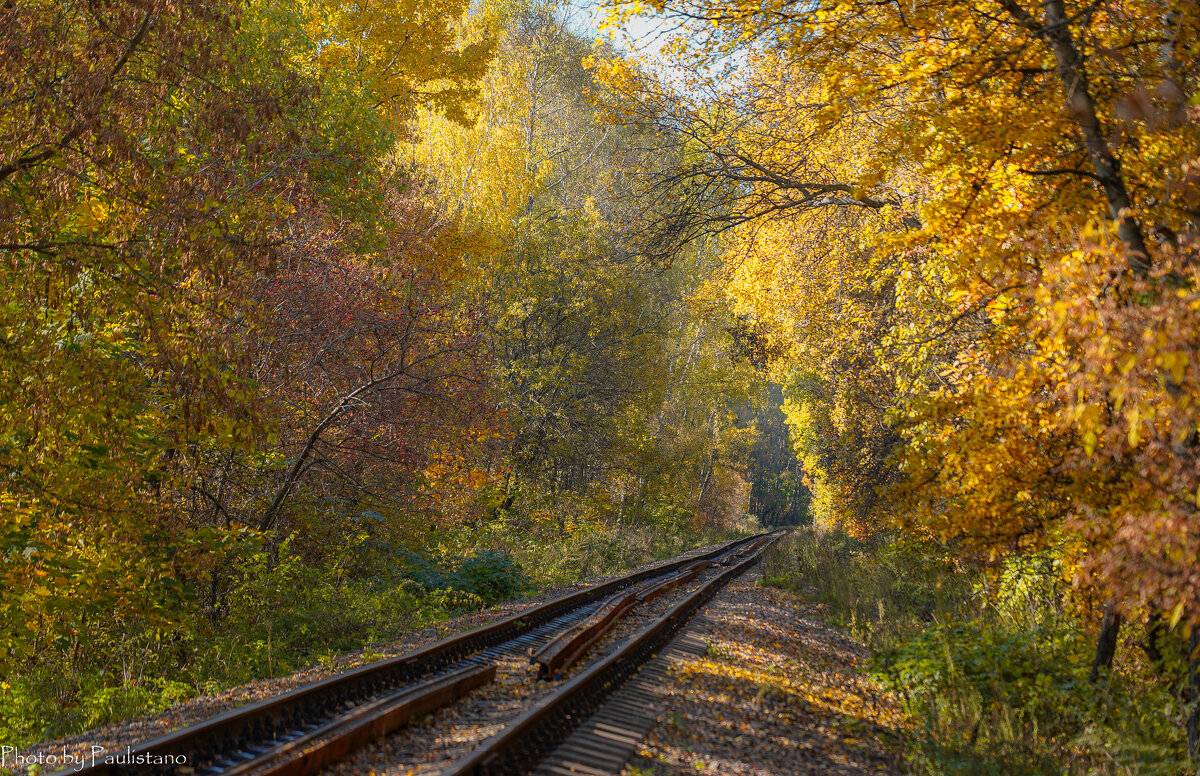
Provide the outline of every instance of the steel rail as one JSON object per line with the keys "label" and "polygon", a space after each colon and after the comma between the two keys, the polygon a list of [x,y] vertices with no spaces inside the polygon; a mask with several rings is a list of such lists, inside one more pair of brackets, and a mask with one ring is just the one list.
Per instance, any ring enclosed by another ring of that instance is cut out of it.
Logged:
{"label": "steel rail", "polygon": [[753,542],[757,550],[725,559],[731,563],[725,570],[671,608],[666,614],[631,637],[624,645],[568,681],[539,705],[525,712],[502,731],[487,740],[444,772],[441,776],[522,776],[533,772],[541,761],[578,726],[599,709],[607,698],[620,687],[687,625],[696,612],[716,595],[724,586],[759,562],[766,547],[782,534],[774,534]]}
{"label": "steel rail", "polygon": [[350,712],[306,734],[224,771],[222,776],[289,776],[315,772],[334,763],[375,740],[406,725],[413,719],[430,713],[461,698],[471,691],[494,680],[497,668],[494,663],[483,666],[470,666],[453,671],[444,676],[404,688],[394,693],[355,708]]}
{"label": "steel rail", "polygon": [[619,618],[636,604],[639,592],[632,590],[619,593],[600,605],[597,611],[581,624],[565,630],[531,655],[530,662],[539,665],[539,679],[559,678],[558,672],[572,663],[604,634]]}
{"label": "steel rail", "polygon": [[[110,756],[82,767],[59,770],[51,776],[120,776],[152,773],[166,776],[236,774],[246,773],[247,764],[277,763],[281,754],[314,747],[322,736],[338,737],[353,729],[351,738],[364,736],[363,730],[350,724],[371,709],[386,715],[385,722],[369,722],[374,737],[404,724],[414,716],[432,711],[492,679],[485,665],[467,666],[453,674],[463,681],[444,682],[439,672],[520,637],[621,590],[703,561],[717,562],[738,548],[761,539],[762,535],[728,541],[705,553],[662,563],[644,570],[585,588],[418,650],[350,670],[261,701],[242,706],[126,749],[119,757]],[[351,750],[322,742],[326,754],[308,759],[312,763],[326,763],[331,751],[343,756]],[[311,773],[307,766],[287,773]],[[406,704],[421,711],[405,714]],[[425,708],[434,699],[438,705]]]}

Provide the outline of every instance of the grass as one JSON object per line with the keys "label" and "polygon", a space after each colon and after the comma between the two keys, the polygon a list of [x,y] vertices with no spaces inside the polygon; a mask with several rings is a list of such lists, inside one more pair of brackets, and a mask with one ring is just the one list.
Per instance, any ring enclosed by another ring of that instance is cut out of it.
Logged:
{"label": "grass", "polygon": [[1180,774],[1189,772],[1183,730],[1184,704],[1171,692],[1170,678],[1149,669],[1128,627],[1113,671],[1094,684],[1088,678],[1095,633],[1076,608],[1063,570],[1050,553],[1015,558],[1001,568],[988,570],[966,566],[943,549],[881,538],[863,541],[839,532],[800,529],[775,546],[764,565],[764,580],[817,604],[824,617],[867,644],[874,651],[873,670],[884,685],[899,695],[911,722],[907,756],[915,772],[939,776],[989,774]]}
{"label": "grass", "polygon": [[[82,645],[48,645],[23,673],[0,680],[0,742],[20,747],[166,709],[186,699],[330,661],[342,653],[396,639],[406,633],[549,588],[623,570],[732,536],[730,531],[703,532],[662,525],[636,530],[584,525],[564,536],[548,530],[541,535],[499,524],[467,537],[446,537],[435,550],[356,546],[321,566],[285,545],[272,556],[262,551],[241,559],[237,576],[224,597],[219,617],[209,622],[197,612],[185,619],[199,626],[166,630],[147,622],[101,623]],[[104,654],[103,663],[79,656]]]}

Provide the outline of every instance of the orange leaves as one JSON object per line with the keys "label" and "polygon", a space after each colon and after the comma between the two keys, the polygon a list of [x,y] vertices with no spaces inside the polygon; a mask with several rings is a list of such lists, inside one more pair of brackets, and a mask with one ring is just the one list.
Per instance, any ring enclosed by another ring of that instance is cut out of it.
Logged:
{"label": "orange leaves", "polygon": [[[1192,527],[1200,476],[1196,430],[1200,411],[1200,281],[1194,265],[1197,193],[1193,185],[1200,129],[1172,108],[1181,73],[1197,76],[1195,56],[1167,60],[1151,41],[1167,20],[1191,53],[1200,37],[1198,9],[1154,0],[1098,9],[1085,25],[1072,16],[1056,49],[1037,31],[1049,6],[1032,6],[1030,21],[972,3],[887,5],[774,3],[749,9],[718,0],[664,2],[668,17],[717,20],[717,32],[691,42],[695,61],[725,57],[733,40],[755,40],[742,77],[674,109],[645,97],[702,147],[692,171],[713,160],[705,175],[680,176],[716,198],[730,273],[716,284],[733,297],[736,310],[784,341],[775,374],[792,377],[789,412],[799,453],[831,519],[896,519],[911,530],[930,530],[994,555],[1053,543],[1088,544],[1085,572],[1129,598],[1173,610],[1178,600],[1200,600],[1200,580],[1174,560],[1154,571],[1150,556],[1191,557],[1199,538]],[[1128,227],[1118,236],[1115,217],[1160,226],[1147,277],[1129,277]],[[1064,64],[1064,46],[1079,46],[1084,65]],[[1057,72],[1070,65],[1075,81],[1068,99]],[[1109,152],[1120,157],[1119,181],[1105,165]],[[1123,188],[1130,201],[1114,212],[1113,191]],[[865,493],[882,486],[889,499],[873,502]],[[1157,526],[1137,537],[1141,521]]]}
{"label": "orange leaves", "polygon": [[[483,457],[479,452],[473,452],[469,458],[463,454],[446,452],[431,452],[427,457],[427,462],[421,473],[425,480],[421,490],[432,493],[459,488],[465,488],[476,493],[491,485],[495,485],[502,481],[508,472],[501,468],[481,468],[474,462]],[[463,435],[469,439],[471,435],[469,431]],[[485,434],[478,435],[482,439],[489,435]]]}

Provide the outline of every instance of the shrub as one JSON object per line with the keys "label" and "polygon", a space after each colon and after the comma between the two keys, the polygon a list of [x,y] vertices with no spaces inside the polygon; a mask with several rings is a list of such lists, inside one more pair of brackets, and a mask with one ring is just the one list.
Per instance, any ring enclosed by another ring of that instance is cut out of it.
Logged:
{"label": "shrub", "polygon": [[973,776],[991,774],[1182,774],[1187,768],[1182,722],[1187,710],[1171,692],[1170,681],[1146,667],[1135,644],[1123,642],[1117,665],[1097,683],[1088,680],[1095,639],[1066,602],[1071,594],[1063,567],[1052,551],[1018,556],[994,570],[973,569],[953,561],[942,548],[877,538],[863,542],[836,531],[798,530],[769,554],[764,573],[766,580],[820,604],[827,617],[865,641],[876,653],[871,665],[882,684],[899,695],[914,725],[908,756],[916,773]]}
{"label": "shrub", "polygon": [[508,553],[494,550],[488,550],[458,560],[452,578],[453,588],[473,594],[486,604],[490,605],[515,598],[527,592],[531,587],[530,581],[521,568]]}
{"label": "shrub", "polygon": [[506,551],[486,550],[466,556],[436,556],[410,551],[402,551],[400,555],[407,566],[406,574],[430,593],[441,591],[439,601],[462,601],[460,608],[465,608],[492,605],[518,597],[531,589],[532,585],[519,564]]}

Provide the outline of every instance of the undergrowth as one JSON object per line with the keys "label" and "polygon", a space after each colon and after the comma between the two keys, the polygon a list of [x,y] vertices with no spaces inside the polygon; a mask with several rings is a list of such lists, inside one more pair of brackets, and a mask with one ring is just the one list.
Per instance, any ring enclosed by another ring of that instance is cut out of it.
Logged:
{"label": "undergrowth", "polygon": [[580,525],[566,534],[532,532],[499,522],[469,534],[458,533],[432,539],[419,549],[366,540],[318,565],[287,543],[271,552],[259,549],[240,559],[218,605],[208,612],[206,627],[190,631],[157,629],[153,620],[112,622],[97,618],[95,631],[79,637],[106,641],[114,658],[102,666],[75,660],[71,643],[44,645],[29,671],[0,681],[0,742],[20,747],[165,709],[187,699],[260,679],[280,676],[332,659],[340,653],[395,639],[408,632],[553,587],[620,571],[734,535],[731,531],[698,532],[683,526],[657,526],[641,529]]}
{"label": "undergrowth", "polygon": [[899,696],[909,718],[908,759],[916,773],[943,776],[1030,774],[1142,774],[1166,776],[1188,772],[1184,734],[1185,705],[1172,690],[1184,667],[1179,648],[1173,664],[1155,669],[1148,665],[1132,629],[1127,627],[1112,671],[1091,682],[1089,673],[1095,646],[1095,625],[1073,606],[1062,568],[1051,554],[1027,555],[994,570],[966,568],[941,548],[879,538],[863,542],[840,532],[800,529],[775,546],[763,570],[766,581],[816,603],[825,617],[866,643],[873,651],[872,669],[881,683]]}

